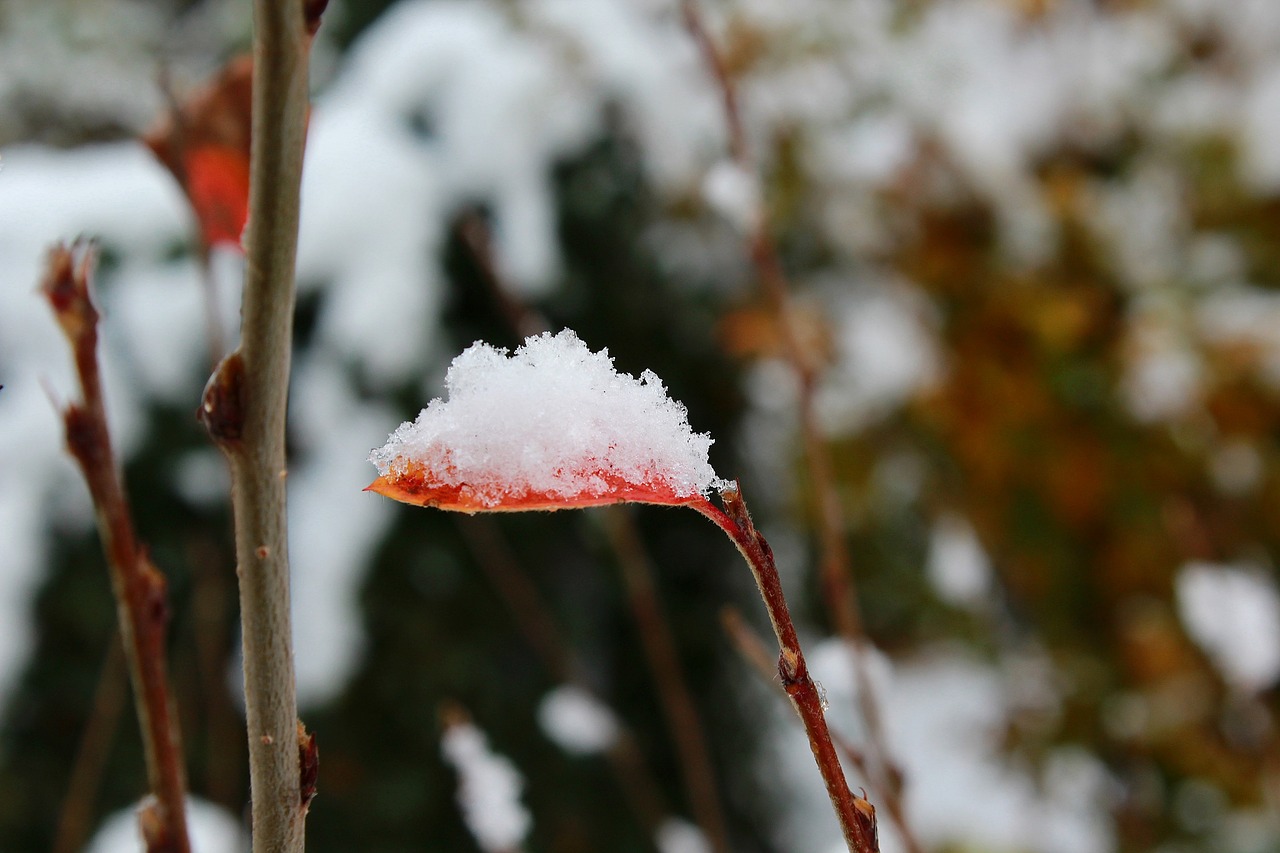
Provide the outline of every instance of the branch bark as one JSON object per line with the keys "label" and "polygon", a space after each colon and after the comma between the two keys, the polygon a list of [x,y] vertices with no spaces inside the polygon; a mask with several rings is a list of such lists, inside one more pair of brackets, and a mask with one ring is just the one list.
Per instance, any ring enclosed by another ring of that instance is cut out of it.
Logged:
{"label": "branch bark", "polygon": [[301,853],[305,840],[304,821],[315,778],[303,783],[302,774],[314,775],[314,740],[303,732],[297,719],[290,614],[286,513],[285,427],[295,293],[294,281],[301,176],[308,107],[309,14],[300,0],[254,0],[255,27],[249,217],[245,236],[246,268],[240,347],[219,364],[206,390],[200,416],[228,458],[232,474],[252,803],[254,853]]}
{"label": "branch bark", "polygon": [[783,592],[771,549],[765,539],[755,528],[745,504],[736,489],[722,491],[723,512],[708,500],[689,504],[719,526],[731,539],[751,568],[779,644],[777,669],[782,684],[806,731],[814,757],[824,781],[850,853],[879,853],[875,809],[865,798],[852,795],[827,725],[821,697],[809,673]]}

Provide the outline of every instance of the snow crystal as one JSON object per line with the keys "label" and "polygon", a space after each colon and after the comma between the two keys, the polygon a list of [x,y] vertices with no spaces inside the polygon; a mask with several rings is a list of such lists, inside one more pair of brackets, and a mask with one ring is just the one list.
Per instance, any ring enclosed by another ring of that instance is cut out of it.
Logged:
{"label": "snow crystal", "polygon": [[448,400],[434,399],[413,423],[404,422],[370,458],[383,476],[395,477],[417,468],[425,469],[433,486],[468,486],[480,504],[497,507],[505,498],[541,494],[567,499],[607,495],[619,480],[629,485],[666,487],[682,498],[722,486],[706,457],[713,439],[691,430],[684,405],[670,399],[659,377],[647,370],[638,379],[616,371],[606,349],[593,354],[571,329],[528,338],[513,354],[478,341],[455,359],[446,376]]}
{"label": "snow crystal", "polygon": [[458,800],[465,822],[480,848],[485,851],[505,851],[518,848],[531,827],[531,817],[519,801],[523,778],[509,760],[492,752],[483,733],[471,723],[463,722],[450,725],[443,734],[441,746],[444,757],[457,771],[459,778]]}
{"label": "snow crystal", "polygon": [[544,733],[565,751],[576,755],[588,755],[603,752],[612,747],[618,736],[618,722],[612,711],[588,692],[580,688],[566,685],[555,688],[544,697],[538,709],[538,722]]}
{"label": "snow crystal", "polygon": [[1176,588],[1181,617],[1188,631],[1213,661],[1229,684],[1250,692],[1267,688],[1280,678],[1280,597],[1273,582],[1259,570],[1241,565],[1219,565],[1202,562],[1190,562],[1179,572]]}
{"label": "snow crystal", "polygon": [[[193,853],[241,853],[250,849],[249,839],[240,820],[223,808],[191,795],[187,800],[187,822]],[[144,848],[138,824],[137,807],[128,807],[109,816],[85,849],[85,853],[141,853]]]}

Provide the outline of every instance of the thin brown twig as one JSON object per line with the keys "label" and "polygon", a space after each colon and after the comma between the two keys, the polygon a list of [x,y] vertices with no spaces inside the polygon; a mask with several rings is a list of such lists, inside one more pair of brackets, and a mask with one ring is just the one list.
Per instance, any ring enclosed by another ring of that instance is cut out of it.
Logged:
{"label": "thin brown twig", "polygon": [[[484,515],[458,518],[457,524],[477,563],[506,605],[516,625],[544,666],[556,680],[595,696],[580,658],[562,639],[549,607],[506,543],[501,527]],[[649,838],[653,837],[669,810],[662,794],[647,766],[634,734],[620,720],[618,737],[606,755],[624,796]]]}
{"label": "thin brown twig", "polygon": [[119,631],[115,629],[104,657],[88,718],[83,730],[60,813],[51,853],[74,853],[83,847],[88,836],[108,757],[125,709],[128,679],[124,650]]}
{"label": "thin brown twig", "polygon": [[[728,832],[705,733],[677,652],[675,642],[656,593],[653,567],[644,550],[633,516],[623,507],[605,507],[601,513],[608,540],[619,564],[632,613],[676,750],[691,812],[714,851],[725,853],[730,849]],[[514,333],[523,337],[549,330],[546,318],[514,296],[499,271],[493,256],[491,232],[483,218],[474,212],[462,217],[457,230],[477,265],[488,292]]]}
{"label": "thin brown twig", "polygon": [[713,850],[729,853],[729,838],[720,804],[708,746],[669,625],[663,614],[654,583],[654,571],[636,529],[634,520],[625,507],[606,507],[600,513],[607,537],[618,559],[642,646],[657,686],[665,717],[682,760],[680,764],[692,811]]}
{"label": "thin brown twig", "polygon": [[188,563],[193,567],[191,616],[197,677],[204,715],[206,751],[205,796],[212,802],[226,805],[241,802],[243,794],[244,755],[241,750],[229,747],[240,735],[239,712],[232,706],[227,693],[226,673],[231,643],[228,618],[234,597],[234,590],[219,550],[209,542],[202,539],[188,545]]}
{"label": "thin brown twig", "polygon": [[[859,711],[866,728],[869,749],[867,781],[886,803],[891,818],[897,825],[909,853],[921,853],[922,849],[905,819],[901,798],[901,773],[888,748],[875,691],[864,660],[865,635],[843,523],[844,516],[834,476],[830,449],[817,422],[815,401],[821,360],[814,356],[797,327],[790,294],[790,285],[779,255],[767,206],[761,204],[747,238],[750,255],[765,295],[777,319],[784,352],[799,382],[798,413],[808,472],[818,511],[823,599],[834,627],[850,648]],[[751,157],[734,79],[700,15],[695,0],[682,0],[681,7],[685,26],[696,43],[721,96],[731,156],[739,168],[752,176],[759,172]]]}
{"label": "thin brown twig", "polygon": [[455,523],[476,562],[505,603],[518,629],[547,670],[560,682],[581,685],[587,682],[585,668],[577,656],[564,643],[550,610],[529,575],[521,567],[505,538],[501,527],[486,515],[459,516]]}
{"label": "thin brown twig", "polygon": [[134,529],[123,480],[110,438],[97,351],[99,316],[91,297],[91,276],[95,253],[58,246],[51,250],[41,287],[71,347],[82,396],[81,403],[68,405],[62,412],[68,450],[79,465],[91,495],[116,598],[120,632],[130,670],[152,797],[138,814],[147,851],[189,852],[185,812],[185,775],[175,707],[167,681],[166,638],[169,615],[166,579],[150,560]]}
{"label": "thin brown twig", "polygon": [[314,791],[315,743],[297,720],[290,613],[286,496],[285,419],[291,356],[300,188],[308,106],[309,13],[300,0],[255,0],[249,217],[245,235],[246,263],[240,347],[220,362],[207,387],[200,415],[231,464],[241,613],[254,853],[302,853],[305,836],[305,816]]}
{"label": "thin brown twig", "polygon": [[[740,655],[766,683],[781,688],[778,681],[776,664],[770,657],[764,642],[746,623],[740,612],[732,606],[726,606],[721,612],[722,626]],[[831,738],[839,750],[847,757],[854,768],[863,778],[867,778],[867,769],[864,755],[852,742],[835,728],[831,728]]]}
{"label": "thin brown twig", "polygon": [[827,726],[821,697],[809,673],[794,625],[791,619],[771,549],[754,525],[739,491],[735,488],[722,490],[723,511],[707,500],[689,504],[716,524],[728,535],[750,567],[767,610],[779,647],[777,669],[782,685],[804,726],[811,748],[842,830],[843,837],[851,853],[879,853],[875,809],[865,798],[852,795]]}

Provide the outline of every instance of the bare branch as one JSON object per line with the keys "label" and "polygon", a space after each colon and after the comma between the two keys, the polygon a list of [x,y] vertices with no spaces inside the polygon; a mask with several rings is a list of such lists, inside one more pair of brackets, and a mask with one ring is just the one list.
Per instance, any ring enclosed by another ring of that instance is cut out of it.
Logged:
{"label": "bare branch", "polygon": [[314,788],[313,743],[303,739],[297,719],[290,614],[286,511],[285,419],[291,356],[300,186],[308,107],[309,29],[316,16],[299,0],[254,0],[255,23],[249,217],[245,238],[246,268],[240,348],[221,362],[209,384],[200,414],[231,463],[236,534],[253,819],[253,844],[255,853],[302,853],[305,835],[304,817]]}
{"label": "bare branch", "polygon": [[94,252],[59,246],[51,250],[41,288],[71,346],[83,401],[67,406],[62,413],[68,450],[79,465],[91,495],[115,593],[121,635],[129,666],[153,798],[139,814],[148,853],[189,853],[185,813],[185,777],[178,725],[167,681],[166,634],[169,615],[165,577],[150,561],[135,531],[120,470],[110,439],[97,351],[99,317],[90,293]]}

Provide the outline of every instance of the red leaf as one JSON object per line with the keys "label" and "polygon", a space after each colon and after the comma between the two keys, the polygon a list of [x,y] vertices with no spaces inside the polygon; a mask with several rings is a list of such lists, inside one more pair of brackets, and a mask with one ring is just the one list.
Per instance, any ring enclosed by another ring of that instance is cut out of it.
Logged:
{"label": "red leaf", "polygon": [[252,99],[252,58],[242,55],[229,61],[213,79],[193,92],[165,115],[142,139],[178,180],[188,198],[200,226],[202,239],[207,247],[224,242],[238,247],[248,216],[249,175]]}
{"label": "red leaf", "polygon": [[464,512],[550,511],[582,508],[632,502],[672,506],[706,503],[703,494],[679,495],[668,483],[634,484],[614,475],[602,474],[603,488],[570,496],[528,491],[516,494],[495,491],[483,492],[466,485],[445,484],[420,467],[411,467],[402,473],[379,477],[365,489],[407,504]]}
{"label": "red leaf", "polygon": [[229,243],[238,246],[248,218],[249,178],[249,162],[241,153],[230,148],[212,144],[186,151],[187,194],[199,221],[202,233],[207,244]]}

